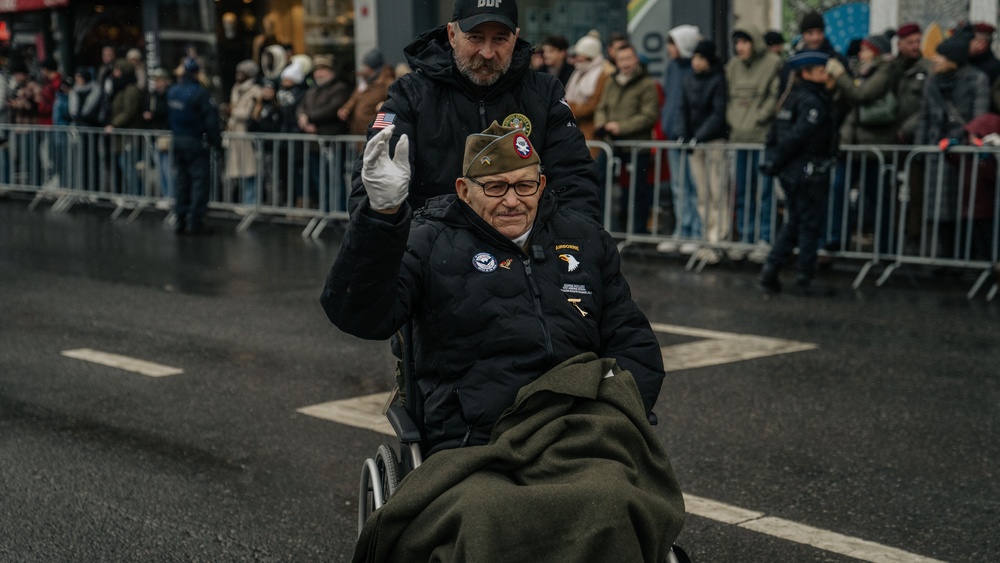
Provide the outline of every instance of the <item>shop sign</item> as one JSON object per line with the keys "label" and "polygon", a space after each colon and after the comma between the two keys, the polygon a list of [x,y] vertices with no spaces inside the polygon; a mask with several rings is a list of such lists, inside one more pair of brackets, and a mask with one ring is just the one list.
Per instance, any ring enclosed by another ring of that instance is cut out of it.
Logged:
{"label": "shop sign", "polygon": [[57,8],[65,7],[69,5],[69,0],[0,0],[0,13],[5,13],[29,11]]}

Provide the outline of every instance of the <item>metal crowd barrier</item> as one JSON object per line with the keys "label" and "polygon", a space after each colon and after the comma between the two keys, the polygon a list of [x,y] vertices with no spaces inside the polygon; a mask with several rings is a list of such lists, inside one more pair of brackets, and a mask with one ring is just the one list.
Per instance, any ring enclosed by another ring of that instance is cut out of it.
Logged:
{"label": "metal crowd barrier", "polygon": [[[962,146],[943,152],[936,146],[844,145],[830,174],[827,192],[826,219],[822,231],[820,256],[863,262],[852,286],[858,289],[875,268],[884,267],[875,284],[880,287],[901,267],[913,265],[980,272],[968,295],[970,300],[994,277],[987,299],[993,299],[997,293],[1000,211],[1000,180],[996,172],[1000,149]],[[635,141],[613,143],[609,150],[616,164],[609,164],[602,185],[605,192],[604,225],[622,244],[653,243],[668,253],[688,247],[687,269],[698,271],[723,257],[741,259],[750,256],[761,262],[783,223],[783,194],[778,179],[760,175],[757,165],[764,160],[764,146],[755,144]],[[662,171],[669,162],[669,174]]]}
{"label": "metal crowd barrier", "polygon": [[[845,145],[830,175],[821,256],[863,262],[852,286],[858,288],[875,268],[883,267],[875,285],[880,286],[904,267],[950,268],[980,272],[967,297],[972,298],[999,272],[1000,181],[996,172],[1000,149],[962,146],[943,152],[937,147]],[[723,258],[763,261],[783,222],[781,182],[759,173],[757,165],[765,159],[762,144],[713,143],[688,144],[663,141],[589,142],[602,188],[603,224],[623,246],[652,244],[664,252],[686,251],[688,269],[697,271]],[[80,201],[105,201],[114,205],[112,220],[127,212],[129,221],[148,209],[170,210],[174,193],[169,133],[161,130],[134,130],[0,124],[0,192],[13,190],[35,194],[31,207],[54,198],[53,211],[65,211]],[[316,238],[330,222],[347,221],[352,168],[366,141],[362,136],[273,135],[225,133],[221,151],[210,151],[210,208],[239,216],[239,232],[262,217],[284,217],[306,223],[301,235]],[[991,300],[998,291],[995,280],[986,295]]]}

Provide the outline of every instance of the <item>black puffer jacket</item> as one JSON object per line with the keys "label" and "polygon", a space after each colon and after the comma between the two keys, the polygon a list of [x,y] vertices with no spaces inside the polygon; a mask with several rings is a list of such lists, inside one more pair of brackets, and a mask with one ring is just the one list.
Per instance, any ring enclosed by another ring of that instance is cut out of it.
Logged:
{"label": "black puffer jacket", "polygon": [[681,105],[681,117],[674,132],[675,137],[687,140],[696,139],[700,142],[704,142],[728,138],[728,126],[726,121],[727,89],[724,72],[716,64],[706,73],[692,73],[683,79],[683,95]]}
{"label": "black puffer jacket", "polygon": [[521,387],[563,361],[586,351],[614,358],[635,377],[647,411],[653,408],[664,374],[660,348],[646,318],[631,299],[629,286],[620,271],[620,258],[614,240],[598,224],[570,210],[558,209],[555,197],[545,193],[530,237],[531,257],[478,216],[470,207],[453,195],[433,199],[412,219],[409,205],[391,219],[382,219],[365,204],[356,210],[341,249],[327,280],[321,302],[330,320],[343,331],[367,339],[387,339],[412,317],[415,369],[425,406],[425,426],[432,450],[486,443],[493,425]]}
{"label": "black puffer jacket", "polygon": [[[402,76],[391,86],[381,111],[394,116],[393,152],[398,137],[406,133],[410,140],[410,158],[412,174],[409,201],[415,209],[421,207],[430,197],[454,193],[455,179],[462,175],[463,148],[468,135],[485,130],[494,120],[505,126],[514,126],[527,118],[526,129],[532,144],[538,151],[547,176],[554,179],[548,188],[558,195],[565,205],[595,219],[600,218],[597,180],[585,141],[565,100],[563,86],[553,75],[530,70],[531,46],[523,40],[517,40],[510,69],[493,86],[479,87],[467,80],[456,68],[445,25],[421,35],[405,48],[405,55],[414,72]],[[360,155],[354,167],[351,210],[355,209],[365,194],[360,175],[362,160]],[[369,138],[379,131],[369,129]]]}

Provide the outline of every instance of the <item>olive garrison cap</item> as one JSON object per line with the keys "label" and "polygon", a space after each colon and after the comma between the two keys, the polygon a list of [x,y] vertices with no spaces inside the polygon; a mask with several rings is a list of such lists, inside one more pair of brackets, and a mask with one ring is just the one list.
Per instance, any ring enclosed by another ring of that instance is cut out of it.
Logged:
{"label": "olive garrison cap", "polygon": [[473,134],[467,138],[463,163],[463,177],[479,177],[505,173],[541,163],[539,157],[522,129],[502,127],[495,120],[491,126],[481,133]]}

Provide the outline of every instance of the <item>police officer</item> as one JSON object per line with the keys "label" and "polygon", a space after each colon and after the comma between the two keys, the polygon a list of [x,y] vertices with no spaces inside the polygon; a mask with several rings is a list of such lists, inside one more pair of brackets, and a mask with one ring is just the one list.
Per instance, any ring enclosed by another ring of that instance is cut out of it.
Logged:
{"label": "police officer", "polygon": [[176,191],[175,212],[177,219],[174,231],[178,234],[204,234],[208,232],[204,222],[207,211],[209,195],[210,151],[206,148],[218,149],[221,145],[221,138],[218,113],[211,101],[208,90],[198,81],[199,65],[195,59],[189,58],[182,63],[183,73],[178,83],[170,87],[167,93],[168,119],[173,139],[173,165],[175,169],[175,187]]}
{"label": "police officer", "polygon": [[759,166],[763,174],[778,177],[786,194],[787,220],[781,230],[758,279],[759,285],[767,292],[779,292],[782,288],[778,275],[794,248],[799,248],[795,289],[804,293],[817,293],[813,281],[820,235],[823,223],[831,167],[834,163],[838,141],[832,98],[829,92],[830,78],[826,70],[829,54],[817,51],[803,51],[788,59],[787,65],[793,77],[785,96],[779,101],[777,115],[771,126],[766,143],[766,161]]}

